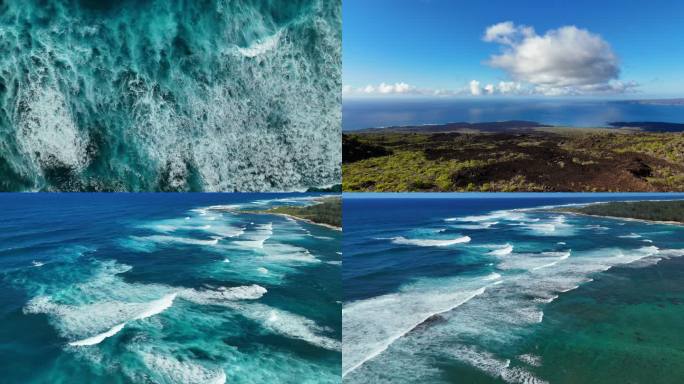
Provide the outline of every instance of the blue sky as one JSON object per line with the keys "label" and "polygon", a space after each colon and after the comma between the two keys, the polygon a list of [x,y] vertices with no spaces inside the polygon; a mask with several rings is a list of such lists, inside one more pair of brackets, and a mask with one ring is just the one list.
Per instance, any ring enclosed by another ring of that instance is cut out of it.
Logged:
{"label": "blue sky", "polygon": [[[385,0],[343,0],[343,81],[346,95],[387,96],[400,94],[431,95],[438,89],[455,96],[524,96],[535,95],[621,97],[684,97],[684,1],[676,0],[648,1],[531,1]],[[511,22],[492,29],[489,38],[485,39],[486,29],[503,22]],[[539,56],[529,57],[530,51]]]}

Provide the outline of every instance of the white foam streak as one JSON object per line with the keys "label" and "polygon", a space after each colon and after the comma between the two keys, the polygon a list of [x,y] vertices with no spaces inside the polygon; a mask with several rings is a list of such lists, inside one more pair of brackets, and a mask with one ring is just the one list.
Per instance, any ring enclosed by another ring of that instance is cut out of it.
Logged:
{"label": "white foam streak", "polygon": [[279,42],[282,32],[278,30],[278,32],[270,36],[261,39],[247,47],[237,47],[237,51],[244,57],[253,58],[264,54],[276,48]]}
{"label": "white foam streak", "polygon": [[92,337],[77,341],[68,343],[73,346],[90,346],[98,344],[107,338],[113,336],[123,329],[126,323],[122,323],[113,327],[109,330],[98,335]]}
{"label": "white foam streak", "polygon": [[[145,319],[156,315],[171,307],[177,294],[173,293],[165,296],[157,300],[150,302],[145,309],[129,321]],[[74,342],[70,342],[69,345],[74,346],[89,346],[96,345],[108,338],[113,336],[123,329],[127,322],[123,322],[114,326],[110,329],[104,332],[94,336]]]}
{"label": "white foam streak", "polygon": [[171,293],[157,300],[150,302],[147,308],[141,313],[136,316],[133,320],[141,320],[158,314],[171,307],[177,295],[176,293]]}
{"label": "white foam streak", "polygon": [[255,285],[232,287],[229,288],[223,287],[213,290],[206,290],[186,289],[180,292],[179,296],[184,299],[202,305],[219,305],[238,300],[256,300],[262,297],[268,291],[264,287],[254,284]]}
{"label": "white foam streak", "polygon": [[511,244],[506,244],[506,245],[500,248],[501,249],[496,249],[489,252],[488,254],[495,256],[504,256],[508,255],[512,253],[514,248]]}
{"label": "white foam streak", "polygon": [[486,287],[470,290],[464,290],[458,291],[459,287],[443,287],[427,292],[419,291],[408,291],[376,297],[370,299],[353,302],[344,306],[342,311],[343,315],[343,376],[356,369],[383,352],[394,342],[433,316],[452,310],[485,292]]}
{"label": "white foam streak", "polygon": [[443,240],[435,239],[409,239],[401,236],[392,238],[392,242],[396,244],[405,245],[412,245],[426,247],[441,247],[471,242],[471,238],[468,236],[464,236],[453,239],[447,239]]}

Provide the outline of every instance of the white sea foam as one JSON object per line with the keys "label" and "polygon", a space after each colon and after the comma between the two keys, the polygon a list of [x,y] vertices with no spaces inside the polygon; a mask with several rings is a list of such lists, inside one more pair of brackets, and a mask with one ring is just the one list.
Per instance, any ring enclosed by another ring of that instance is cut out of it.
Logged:
{"label": "white sea foam", "polygon": [[498,221],[484,221],[486,222],[482,222],[475,224],[456,224],[452,225],[452,227],[462,229],[478,230],[479,229],[487,229],[499,223]]}
{"label": "white sea foam", "polygon": [[37,261],[33,260],[35,261],[32,261],[32,266],[37,267],[41,267],[45,264],[43,262]]}
{"label": "white sea foam", "polygon": [[524,212],[512,210],[504,210],[500,211],[494,211],[488,214],[471,216],[458,217],[447,219],[449,221],[472,222],[490,222],[503,220],[508,221],[512,221],[527,220],[528,216]]}
{"label": "white sea foam", "polygon": [[485,351],[480,351],[472,347],[459,347],[454,352],[454,357],[458,360],[462,361],[479,369],[489,375],[495,378],[500,378],[508,383],[517,384],[545,384],[547,382],[536,377],[530,372],[519,367],[511,367],[509,359],[502,359],[498,358],[492,353]]}
{"label": "white sea foam", "polygon": [[260,322],[268,329],[273,332],[290,338],[302,340],[325,349],[334,350],[338,350],[342,347],[340,341],[325,334],[331,331],[324,327],[320,327],[312,320],[296,314],[262,304],[255,303],[253,304],[242,304],[237,307],[244,316],[251,318]]}
{"label": "white sea foam", "polygon": [[123,329],[126,323],[122,323],[117,325],[116,325],[107,331],[92,337],[77,341],[68,343],[69,345],[74,346],[90,346],[95,345],[101,343],[105,339],[113,336]]}
{"label": "white sea foam", "polygon": [[212,290],[185,289],[179,292],[179,297],[192,302],[203,305],[219,305],[238,300],[256,300],[262,297],[268,291],[264,287],[254,284],[255,285],[232,287],[222,287]]}
{"label": "white sea foam", "polygon": [[263,251],[265,260],[276,263],[318,263],[322,261],[317,258],[307,249],[287,244],[275,243],[270,243]]}
{"label": "white sea foam", "polygon": [[[173,293],[165,296],[157,300],[152,301],[143,305],[141,311],[128,320],[115,325],[106,331],[91,337],[68,343],[72,346],[90,346],[98,344],[105,340],[105,339],[113,336],[123,329],[128,322],[138,320],[142,320],[159,314],[170,307],[171,307],[177,294]],[[68,316],[70,312],[74,311],[89,310],[85,308],[68,308],[65,306],[60,309],[59,307],[53,307],[57,309],[46,313],[60,313]],[[89,309],[92,310],[96,308],[91,305]],[[132,306],[140,306],[135,304]]]}
{"label": "white sea foam", "polygon": [[173,356],[144,352],[140,352],[142,360],[152,373],[155,382],[166,383],[207,384],[224,384],[226,381],[226,375],[222,368],[209,368],[194,362],[185,360],[181,361]]}
{"label": "white sea foam", "polygon": [[410,239],[400,236],[391,239],[393,243],[403,245],[412,245],[426,247],[441,247],[471,242],[471,238],[468,236],[464,236],[452,239]]}
{"label": "white sea foam", "polygon": [[568,252],[552,253],[547,253],[544,255],[549,255],[552,257],[557,256],[557,259],[553,261],[543,265],[532,268],[533,271],[536,270],[553,266],[566,259],[570,257],[571,253],[571,251],[566,251]]}
{"label": "white sea foam", "polygon": [[452,310],[485,292],[486,286],[498,276],[489,275],[468,281],[461,279],[451,279],[426,286],[414,285],[405,287],[399,292],[353,302],[344,305],[342,312],[343,316],[343,376],[347,374],[382,353],[393,343],[433,316]]}
{"label": "white sea foam", "polygon": [[260,39],[247,47],[237,47],[236,51],[244,57],[253,58],[262,55],[276,48],[277,47],[281,37],[282,31],[279,31],[274,34],[270,36]]}
{"label": "white sea foam", "polygon": [[511,244],[506,244],[500,248],[492,250],[488,254],[495,256],[504,256],[508,255],[512,253],[514,248]]}
{"label": "white sea foam", "polygon": [[627,235],[622,235],[617,237],[622,238],[627,238],[632,239],[641,238],[642,236],[638,234],[635,233],[631,233]]}
{"label": "white sea foam", "polygon": [[158,314],[164,311],[172,306],[175,299],[177,295],[176,293],[172,293],[166,295],[160,299],[150,302],[147,306],[144,311],[143,311],[133,318],[133,320],[141,320]]}
{"label": "white sea foam", "polygon": [[273,231],[273,226],[271,222],[267,224],[260,224],[256,225],[254,230],[250,232],[243,235],[243,240],[238,241],[234,241],[233,244],[243,247],[261,249],[263,249],[266,241],[272,237]]}
{"label": "white sea foam", "polygon": [[190,238],[177,236],[155,235],[151,236],[141,237],[135,236],[131,236],[132,239],[138,241],[167,244],[172,243],[191,245],[201,245],[208,246],[217,245],[221,237],[213,237],[211,240],[203,239]]}
{"label": "white sea foam", "polygon": [[69,105],[66,100],[64,94],[55,86],[44,86],[37,84],[31,84],[21,97],[20,102],[22,111],[18,117],[17,143],[22,152],[36,164],[32,165],[37,168],[37,173],[41,173],[40,168],[48,166],[66,166],[78,172],[87,166],[88,162],[87,150],[88,138],[87,132],[80,130],[76,123]]}

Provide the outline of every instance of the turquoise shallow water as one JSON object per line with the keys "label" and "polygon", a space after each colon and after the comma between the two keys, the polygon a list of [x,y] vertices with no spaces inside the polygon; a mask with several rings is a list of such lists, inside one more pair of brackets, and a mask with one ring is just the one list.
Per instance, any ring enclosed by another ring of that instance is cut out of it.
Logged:
{"label": "turquoise shallow water", "polygon": [[340,176],[341,5],[339,0],[230,0],[175,1],[11,0],[0,3],[0,190],[114,190],[137,191],[177,190],[210,191],[292,191],[339,184]]}
{"label": "turquoise shallow water", "polygon": [[684,268],[684,228],[676,226],[564,214],[539,207],[612,200],[682,198],[674,195],[567,195],[541,194],[519,198],[508,194],[443,198],[371,198],[360,194],[345,200],[344,219],[345,226],[343,283],[344,289],[342,366],[345,383],[419,383],[675,383],[684,380],[681,362],[684,345],[681,326]]}
{"label": "turquoise shallow water", "polygon": [[6,194],[0,197],[0,208],[5,219],[0,224],[0,356],[0,383],[334,383],[340,381],[341,337],[340,232],[271,215],[236,214],[222,209],[241,207],[262,208],[282,204],[308,204],[307,195],[140,194]]}

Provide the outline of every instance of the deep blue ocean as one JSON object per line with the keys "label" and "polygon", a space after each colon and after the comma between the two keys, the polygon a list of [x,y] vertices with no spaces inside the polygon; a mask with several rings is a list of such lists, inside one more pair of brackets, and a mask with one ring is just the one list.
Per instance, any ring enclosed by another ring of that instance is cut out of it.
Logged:
{"label": "deep blue ocean", "polygon": [[340,183],[341,1],[337,0],[139,0],[9,0],[0,2],[0,190],[5,191],[267,191],[298,191]]}
{"label": "deep blue ocean", "polygon": [[0,195],[0,325],[0,382],[5,383],[328,383],[339,382],[341,326],[340,313],[341,232],[274,215],[235,213],[236,208],[260,209],[282,204],[308,204],[313,195],[289,194],[4,194]]}
{"label": "deep blue ocean", "polygon": [[342,130],[351,130],[381,127],[432,124],[441,124],[453,122],[467,122],[472,123],[517,120],[531,121],[549,125],[579,127],[606,127],[608,123],[620,121],[625,122],[645,121],[675,123],[684,123],[684,105],[652,105],[600,100],[577,100],[556,99],[552,100],[375,100],[344,100]]}
{"label": "deep blue ocean", "polygon": [[668,321],[681,317],[683,267],[678,257],[684,255],[684,227],[680,226],[574,215],[550,210],[549,206],[609,201],[684,198],[684,194],[441,194],[437,197],[415,198],[404,194],[344,194],[343,287],[343,373],[348,383],[388,382],[397,383],[518,383],[629,382],[641,383],[647,377],[663,377],[653,383],[677,382],[684,374],[677,366],[684,343],[680,328]]}

